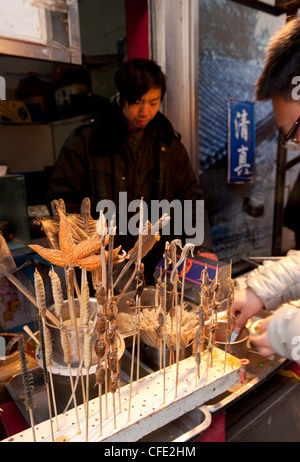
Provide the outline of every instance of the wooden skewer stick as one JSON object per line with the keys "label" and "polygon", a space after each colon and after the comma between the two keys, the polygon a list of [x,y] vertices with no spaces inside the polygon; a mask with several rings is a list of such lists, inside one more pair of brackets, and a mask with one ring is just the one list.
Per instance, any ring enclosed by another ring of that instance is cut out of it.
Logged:
{"label": "wooden skewer stick", "polygon": [[[76,419],[78,428],[78,434],[82,433],[81,432],[80,423],[78,412],[78,410],[77,401],[75,393],[74,393],[73,397],[73,401],[76,415]],[[69,374],[71,390],[73,394],[74,391],[74,384],[71,367],[70,361],[67,365],[68,365]]]}
{"label": "wooden skewer stick", "polygon": [[91,342],[92,336],[91,334],[88,330],[84,335],[84,364],[86,371],[86,442],[88,442],[89,417],[89,371],[91,364],[92,357],[91,350]]}
{"label": "wooden skewer stick", "polygon": [[[102,312],[104,312],[103,306],[106,306],[107,302],[107,296],[108,284],[107,277],[108,279],[107,272],[107,267],[105,251],[105,238],[107,234],[107,226],[106,221],[104,215],[102,211],[100,211],[100,216],[97,225],[97,231],[101,238],[102,243],[100,252],[101,256],[101,278],[102,286],[104,290],[104,302],[102,306]],[[106,370],[104,381],[105,405],[105,415],[108,420],[108,394],[107,359],[105,353],[104,365],[105,363],[105,372]],[[101,407],[102,405],[102,384],[101,386]],[[102,406],[101,408],[101,427],[102,425]]]}
{"label": "wooden skewer stick", "polygon": [[164,370],[163,377],[163,402],[165,403],[166,380],[166,322],[166,318],[167,290],[167,274],[169,246],[169,242],[167,242],[165,247],[164,262],[164,308],[164,329],[163,350],[163,372]]}
{"label": "wooden skewer stick", "polygon": [[[67,364],[69,372],[69,377],[72,393],[73,394],[74,387],[71,366],[70,362],[71,360],[71,348],[69,334],[67,327],[64,325],[62,317],[63,299],[63,294],[60,280],[56,272],[52,269],[49,273],[51,280],[52,291],[54,302],[55,308],[55,312],[57,316],[60,320],[61,343],[64,354],[64,362]],[[74,392],[73,402],[75,409],[78,428],[78,433],[81,433],[79,420],[77,406],[77,402],[76,397]]]}
{"label": "wooden skewer stick", "polygon": [[50,333],[43,320],[44,333],[45,339],[46,364],[48,368],[51,387],[51,391],[53,404],[55,415],[56,421],[57,431],[59,431],[59,424],[57,408],[56,401],[55,391],[53,379],[52,368],[51,369],[52,361],[52,350],[51,337]]}
{"label": "wooden skewer stick", "polygon": [[[133,375],[134,363],[135,347],[137,331],[137,323],[140,331],[140,310],[135,310],[134,330],[132,350],[130,381],[129,403],[128,410],[128,421],[130,421],[131,405],[132,391]],[[143,221],[143,199],[141,199],[140,208],[139,228],[138,247],[137,264],[136,262],[137,274],[141,276],[142,270],[142,266],[141,262],[142,256],[142,243]],[[136,391],[138,394],[139,370],[139,350],[138,353],[137,361],[136,382]],[[136,306],[140,306],[139,288],[137,286]],[[139,320],[138,317],[138,312],[139,314]],[[139,341],[139,335],[138,338]]]}
{"label": "wooden skewer stick", "polygon": [[227,307],[227,315],[226,336],[225,350],[224,363],[224,372],[225,374],[227,360],[228,344],[229,344],[232,331],[232,321],[231,306],[234,300],[233,286],[231,276],[232,278],[232,259],[230,262],[230,272],[228,282],[229,290],[228,288]]}
{"label": "wooden skewer stick", "polygon": [[30,326],[25,325],[24,327],[23,325],[23,330],[32,338],[37,345],[41,344],[40,343],[38,339],[35,335],[31,330],[29,327]]}
{"label": "wooden skewer stick", "polygon": [[[43,280],[40,274],[36,268],[34,275],[34,279],[35,289],[36,295],[37,305],[39,309],[39,318],[41,323],[40,328],[40,335],[43,335],[44,346],[45,350],[45,363],[48,368],[50,380],[52,395],[53,404],[55,412],[57,426],[57,430],[59,430],[59,425],[57,411],[56,401],[54,389],[52,373],[51,369],[52,359],[52,344],[51,335],[49,329],[47,328],[45,320],[46,316],[46,300],[44,284]],[[48,384],[48,379],[44,381]],[[49,413],[51,408],[49,403]]]}
{"label": "wooden skewer stick", "polygon": [[179,317],[179,322],[177,342],[176,349],[176,382],[175,397],[177,397],[178,386],[179,368],[179,361],[181,345],[180,343],[181,337],[182,314],[184,302],[185,279],[186,271],[186,263],[188,252],[190,251],[193,256],[194,245],[192,244],[186,244],[183,249],[181,257],[178,263],[177,262],[178,266],[180,265],[182,260],[183,260],[182,280],[181,293],[181,299]]}
{"label": "wooden skewer stick", "polygon": [[22,377],[25,394],[25,402],[26,408],[29,413],[32,432],[33,440],[36,443],[36,439],[34,423],[34,418],[32,409],[34,405],[32,394],[32,387],[30,375],[29,375],[26,363],[26,358],[24,346],[24,341],[22,336],[18,342],[18,346],[21,356]]}
{"label": "wooden skewer stick", "polygon": [[34,422],[33,411],[30,407],[29,411],[28,409],[30,418],[32,433],[33,437],[33,441],[36,442],[35,426]]}
{"label": "wooden skewer stick", "polygon": [[67,271],[67,289],[71,324],[75,326],[75,330],[77,349],[78,358],[80,371],[81,384],[83,401],[85,409],[86,409],[86,401],[84,381],[82,370],[80,365],[81,361],[81,348],[80,344],[78,327],[75,307],[74,292],[74,278],[75,280],[74,268],[69,267]]}

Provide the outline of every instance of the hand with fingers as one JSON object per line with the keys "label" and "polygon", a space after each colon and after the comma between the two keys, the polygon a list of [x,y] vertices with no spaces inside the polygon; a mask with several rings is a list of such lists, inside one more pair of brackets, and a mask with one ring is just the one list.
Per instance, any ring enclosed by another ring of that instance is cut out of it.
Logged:
{"label": "hand with fingers", "polygon": [[232,314],[236,319],[233,326],[233,330],[238,333],[242,330],[245,325],[250,318],[258,313],[264,306],[262,300],[257,296],[253,290],[248,287],[235,292],[234,301],[231,306],[231,310]]}

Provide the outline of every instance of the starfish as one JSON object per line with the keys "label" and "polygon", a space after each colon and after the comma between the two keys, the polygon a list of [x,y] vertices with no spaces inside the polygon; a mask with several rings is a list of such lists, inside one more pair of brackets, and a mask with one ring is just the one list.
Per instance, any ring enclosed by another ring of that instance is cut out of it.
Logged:
{"label": "starfish", "polygon": [[[96,232],[97,220],[92,219],[90,211],[91,207],[89,198],[85,198],[82,202],[80,212],[80,214],[67,214],[65,204],[63,199],[53,200],[51,204],[53,216],[49,217],[37,218],[35,223],[40,225],[45,233],[49,243],[50,247],[59,250],[59,224],[60,226],[59,209],[66,217],[70,227],[75,244],[76,244],[90,237],[96,237],[97,233]],[[108,238],[106,244],[108,243]]]}
{"label": "starfish", "polygon": [[[101,267],[101,256],[95,253],[99,252],[102,244],[100,236],[94,237],[88,237],[84,240],[76,244],[74,240],[70,226],[66,216],[60,209],[58,209],[59,219],[59,245],[60,249],[51,249],[36,245],[29,245],[29,247],[39,254],[42,257],[54,265],[62,267],[71,267],[78,266],[83,269],[91,271]],[[122,261],[126,258],[126,253],[118,254],[121,248],[121,246],[113,250],[113,260],[115,264]],[[108,258],[108,252],[106,252],[106,258]]]}

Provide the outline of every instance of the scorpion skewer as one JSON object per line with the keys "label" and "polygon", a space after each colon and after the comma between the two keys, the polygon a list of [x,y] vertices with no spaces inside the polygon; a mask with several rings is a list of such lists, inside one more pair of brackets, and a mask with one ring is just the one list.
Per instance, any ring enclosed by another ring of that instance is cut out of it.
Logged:
{"label": "scorpion skewer", "polygon": [[[107,270],[107,284],[108,302],[106,306],[106,316],[108,320],[108,329],[106,332],[106,339],[109,346],[109,355],[111,355],[115,344],[116,338],[116,333],[117,327],[116,323],[115,306],[113,294],[113,251],[114,237],[116,232],[116,228],[114,225],[114,216],[113,216],[110,224],[109,237],[109,252]],[[110,378],[110,389],[113,395],[113,404],[114,424],[114,428],[116,428],[116,413],[115,396],[115,392],[117,388],[118,381],[115,375],[113,379],[111,373]],[[112,362],[108,360],[108,367],[111,371],[110,366],[115,366]],[[114,374],[116,375],[116,366]],[[111,359],[110,357],[107,359]],[[116,358],[117,361],[117,355]]]}
{"label": "scorpion skewer", "polygon": [[231,333],[232,335],[233,317],[231,311],[231,306],[234,301],[234,282],[231,277],[231,265],[230,268],[230,276],[228,280],[228,288],[227,309],[227,314],[226,335],[225,351],[224,360],[224,371],[225,371],[227,359],[228,345],[230,345]]}
{"label": "scorpion skewer", "polygon": [[182,242],[178,239],[174,239],[176,240],[171,241],[170,248],[170,253],[173,267],[170,278],[171,283],[173,287],[172,290],[172,304],[170,312],[171,320],[171,335],[173,338],[173,319],[175,315],[175,320],[176,336],[175,347],[173,340],[170,346],[170,367],[174,360],[174,351],[177,347],[179,334],[178,331],[178,293],[177,284],[178,278],[177,263],[176,250],[176,246],[179,246],[182,250]]}
{"label": "scorpion skewer", "polygon": [[87,280],[82,282],[81,293],[81,306],[82,318],[84,333],[84,365],[86,372],[86,434],[86,441],[88,441],[88,433],[89,411],[89,370],[92,362],[91,343],[92,335],[89,329],[89,324],[91,317],[89,302],[89,284]]}
{"label": "scorpion skewer", "polygon": [[205,327],[204,320],[205,315],[204,308],[204,294],[205,290],[204,279],[204,269],[202,272],[202,282],[200,292],[200,300],[199,309],[197,313],[198,319],[198,329],[194,338],[193,345],[193,351],[197,367],[196,380],[196,387],[200,376],[201,355],[204,350],[204,331]]}
{"label": "scorpion skewer", "polygon": [[177,267],[179,267],[183,261],[182,279],[181,294],[180,310],[179,317],[179,323],[177,340],[176,349],[176,376],[175,395],[175,399],[177,396],[178,388],[179,366],[179,362],[181,343],[180,345],[181,336],[182,314],[184,303],[185,276],[186,270],[186,262],[188,253],[191,252],[193,257],[193,251],[195,246],[192,244],[186,244],[183,249],[180,259],[177,263]]}
{"label": "scorpion skewer", "polygon": [[209,289],[209,293],[213,292],[210,309],[211,307],[210,317],[211,315],[210,324],[210,328],[208,344],[207,365],[206,373],[208,374],[208,367],[213,365],[213,349],[215,341],[215,336],[216,322],[215,318],[217,311],[218,304],[219,290],[220,285],[218,281],[218,268],[217,266],[214,280]]}
{"label": "scorpion skewer", "polygon": [[166,388],[166,327],[167,311],[166,307],[167,303],[167,270],[170,264],[172,263],[170,255],[170,246],[169,242],[166,242],[164,256],[164,301],[163,305],[164,313],[164,322],[163,345],[163,397],[163,401],[165,404],[165,398],[166,398],[165,394]]}

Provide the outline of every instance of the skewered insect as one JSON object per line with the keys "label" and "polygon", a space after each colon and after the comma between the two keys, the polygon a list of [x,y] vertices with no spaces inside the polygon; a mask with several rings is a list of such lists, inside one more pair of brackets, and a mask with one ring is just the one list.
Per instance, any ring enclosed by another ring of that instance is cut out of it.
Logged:
{"label": "skewered insect", "polygon": [[81,299],[81,306],[83,317],[83,327],[88,328],[90,317],[89,295],[89,285],[88,281],[84,281],[82,286]]}
{"label": "skewered insect", "polygon": [[25,394],[25,399],[26,409],[32,409],[35,405],[32,393],[34,389],[33,382],[33,378],[32,374],[28,372],[27,366],[27,362],[25,353],[24,342],[23,338],[21,337],[18,343],[18,346],[21,356],[22,376]]}
{"label": "skewered insect", "polygon": [[120,375],[115,373],[111,376],[110,381],[110,390],[113,394],[114,393],[117,391],[118,387],[118,383],[120,376]]}
{"label": "skewered insect", "polygon": [[43,319],[46,315],[46,303],[45,290],[43,280],[40,273],[36,269],[34,273],[34,280],[36,296],[37,304],[39,309],[40,315]]}
{"label": "skewered insect", "polygon": [[64,355],[64,362],[67,364],[69,364],[71,360],[71,348],[69,334],[67,327],[63,324],[62,323],[60,327],[61,339],[61,343]]}
{"label": "skewered insect", "polygon": [[114,323],[113,322],[107,330],[106,333],[106,338],[107,342],[109,345],[113,345],[115,341],[116,335],[117,325]]}
{"label": "skewered insect", "polygon": [[53,352],[51,335],[50,330],[44,324],[44,331],[45,349],[46,365],[49,366],[51,366],[52,362],[52,354]]}
{"label": "skewered insect", "polygon": [[118,351],[116,347],[114,347],[108,354],[108,366],[111,371],[115,373],[117,372],[118,367]]}
{"label": "skewered insect", "polygon": [[116,320],[116,315],[115,313],[116,309],[116,305],[114,300],[112,296],[107,306],[106,307],[105,311],[106,317],[108,320],[108,321],[112,322]]}
{"label": "skewered insect", "polygon": [[109,345],[113,345],[115,341],[116,332],[117,328],[117,325],[114,323],[113,322],[107,330],[106,333],[106,338],[107,342]]}
{"label": "skewered insect", "polygon": [[101,285],[102,286],[98,287],[95,293],[95,296],[99,305],[103,306],[104,305],[106,300],[105,287]]}
{"label": "skewered insect", "polygon": [[50,279],[51,277],[51,283],[54,302],[56,316],[60,319],[62,317],[63,299],[63,295],[60,280],[56,272],[52,269],[49,273]]}
{"label": "skewered insect", "polygon": [[95,344],[95,350],[97,357],[98,355],[98,360],[99,360],[105,355],[106,351],[106,345],[107,345],[105,340],[97,338]]}
{"label": "skewered insect", "polygon": [[92,336],[90,332],[88,330],[84,335],[84,366],[86,370],[89,370],[92,361],[91,346]]}
{"label": "skewered insect", "polygon": [[95,377],[96,381],[95,385],[101,385],[104,383],[105,379],[106,370],[104,366],[102,365],[97,365],[95,373]]}
{"label": "skewered insect", "polygon": [[104,334],[106,330],[106,326],[107,320],[105,314],[104,314],[100,312],[100,313],[97,314],[96,331],[98,335],[100,335]]}

